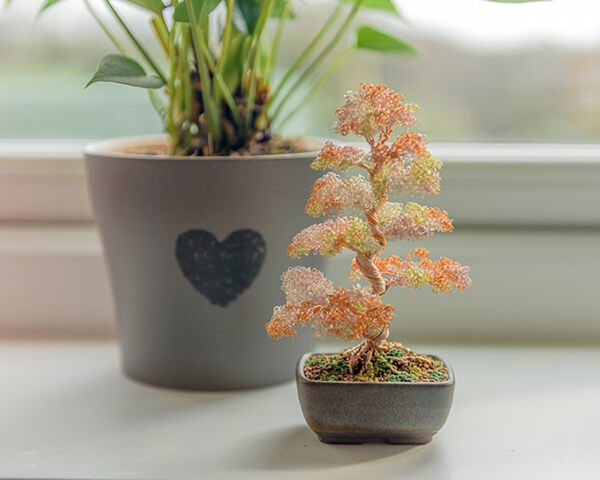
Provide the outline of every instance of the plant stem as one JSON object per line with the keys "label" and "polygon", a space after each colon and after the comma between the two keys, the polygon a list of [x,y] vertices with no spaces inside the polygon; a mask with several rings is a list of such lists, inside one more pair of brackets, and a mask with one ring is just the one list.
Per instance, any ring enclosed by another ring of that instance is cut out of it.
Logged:
{"label": "plant stem", "polygon": [[260,41],[266,22],[270,15],[273,6],[274,0],[264,0],[264,2],[260,2],[266,4],[261,8],[261,12],[256,25],[254,32],[252,36],[252,41],[248,56],[250,66],[255,64],[255,59],[258,55],[259,50],[260,46]]}
{"label": "plant stem", "polygon": [[163,99],[160,98],[157,92],[153,89],[146,89],[152,106],[164,125],[166,122],[166,118],[167,112],[164,103]]}
{"label": "plant stem", "polygon": [[[223,93],[225,97],[226,95],[225,91],[229,92],[229,89],[223,89],[224,80],[216,78],[216,76],[221,74],[226,57],[228,52],[231,33],[232,15],[234,6],[233,4],[234,0],[226,0],[226,8],[227,10],[221,49],[217,62],[216,67],[211,67],[215,74],[215,82],[219,85],[220,89],[215,89],[216,103],[219,104],[220,100],[220,94]],[[226,97],[226,101],[232,111],[234,118],[236,118],[235,106],[235,102],[230,102]],[[233,106],[229,103],[233,103]],[[229,97],[233,100],[231,96]]]}
{"label": "plant stem", "polygon": [[122,45],[110,31],[102,21],[89,2],[89,0],[84,0],[84,4],[89,12],[98,24],[105,34],[121,54],[125,56],[129,56],[126,50]]}
{"label": "plant stem", "polygon": [[216,71],[221,74],[228,53],[231,37],[232,17],[234,6],[234,0],[226,0],[226,9],[227,7],[226,21],[223,33],[222,47],[218,61]]}
{"label": "plant stem", "polygon": [[273,72],[275,60],[277,56],[281,42],[283,31],[284,26],[289,16],[291,9],[291,0],[286,0],[280,17],[278,23],[276,31],[272,41],[272,46],[269,53],[265,75],[265,80],[269,83]]}
{"label": "plant stem", "polygon": [[169,33],[163,18],[157,16],[152,18],[151,23],[154,33],[160,44],[165,54],[168,55],[168,39]]}
{"label": "plant stem", "polygon": [[[221,126],[219,122],[217,107],[212,96],[210,79],[202,48],[202,39],[200,33],[193,2],[190,0],[185,1],[189,17],[192,36],[192,46],[195,54],[202,85],[202,96],[204,109],[206,113],[207,124],[209,132],[212,136],[215,143],[220,143],[222,136]],[[209,138],[209,152],[212,153],[211,143]]]}
{"label": "plant stem", "polygon": [[188,24],[184,27],[182,27],[184,31],[181,37],[180,52],[185,52],[178,55],[179,61],[178,68],[180,69],[178,74],[180,78],[182,95],[181,102],[181,108],[183,113],[191,123],[195,120],[192,118],[191,105],[193,94],[192,80],[190,74],[190,67],[188,57],[188,53],[190,50],[190,44],[191,40]]}
{"label": "plant stem", "polygon": [[339,41],[350,27],[351,23],[361,7],[364,1],[365,0],[357,0],[346,19],[336,34],[324,48],[321,52],[311,63],[302,74],[290,88],[287,92],[284,97],[276,108],[273,118],[277,117],[283,107],[297,88],[305,82],[308,77],[336,46]]}
{"label": "plant stem", "polygon": [[163,82],[167,85],[167,80],[165,76],[152,59],[148,53],[133,34],[121,17],[112,5],[110,0],[105,0],[106,4],[131,40],[141,54]]}
{"label": "plant stem", "polygon": [[[236,105],[232,94],[217,67],[208,46],[203,38],[199,35],[200,47],[208,65],[213,74],[216,83],[230,109],[235,120],[239,123],[239,120],[236,109]],[[218,98],[214,101],[218,106]]]}
{"label": "plant stem", "polygon": [[[322,74],[320,78],[316,81],[309,91],[277,126],[279,130],[294,116],[303,108],[307,105],[309,101],[317,91],[321,85],[325,83],[339,67],[355,50],[353,45],[342,52],[328,67]],[[276,121],[275,116],[271,120]]]}
{"label": "plant stem", "polygon": [[304,63],[320,42],[325,35],[333,25],[343,10],[344,5],[340,1],[338,5],[335,9],[332,14],[325,23],[321,29],[305,49],[289,68],[280,82],[270,101],[273,102],[276,98],[283,90],[285,86],[296,70]]}
{"label": "plant stem", "polygon": [[258,57],[257,55],[250,71],[250,81],[248,94],[247,99],[247,103],[245,115],[245,119],[243,128],[242,137],[245,141],[248,130],[249,131],[252,118],[252,114],[255,106],[256,88],[256,78],[253,72],[255,71]]}
{"label": "plant stem", "polygon": [[274,1],[272,0],[265,0],[266,4],[262,9],[254,34],[253,43],[250,49],[249,56],[251,64],[250,73],[250,82],[248,94],[248,102],[246,110],[244,130],[242,136],[245,137],[250,128],[250,124],[252,120],[252,115],[255,106],[256,88],[256,72],[260,55],[259,56],[260,43],[261,37],[268,18],[269,18]]}
{"label": "plant stem", "polygon": [[176,124],[175,114],[174,110],[176,106],[175,95],[175,84],[177,65],[176,35],[177,31],[177,26],[173,25],[172,29],[169,34],[168,45],[169,73],[167,88],[169,102],[166,126],[170,141],[170,154],[174,155],[178,153],[177,149],[179,142],[179,136]]}
{"label": "plant stem", "polygon": [[[190,126],[197,123],[197,119],[193,118],[191,106],[193,95],[191,85],[190,63],[188,57],[190,37],[189,24],[174,22],[168,34],[169,82],[167,88],[169,103],[167,121],[167,131],[170,137],[170,155],[185,155],[189,154],[190,138]],[[178,6],[179,0],[173,0],[173,7]]]}
{"label": "plant stem", "polygon": [[[236,110],[236,106],[231,92],[218,69],[212,54],[203,36],[198,34],[199,45],[201,49],[209,68],[212,72],[216,83],[225,100],[229,107],[236,122],[239,122],[238,116]],[[215,105],[218,105],[220,99],[216,98],[215,101]]]}

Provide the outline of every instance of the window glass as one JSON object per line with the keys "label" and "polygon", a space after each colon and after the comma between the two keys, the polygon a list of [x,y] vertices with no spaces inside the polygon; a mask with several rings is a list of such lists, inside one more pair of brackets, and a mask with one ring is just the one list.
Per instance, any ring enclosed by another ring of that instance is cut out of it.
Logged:
{"label": "window glass", "polygon": [[[307,108],[285,126],[285,131],[324,136],[329,135],[335,107],[340,104],[342,92],[355,88],[361,81],[384,82],[422,106],[421,129],[436,141],[596,141],[600,135],[600,4],[597,0],[556,0],[523,4],[506,4],[475,0],[397,0],[396,4],[405,18],[402,22],[388,14],[370,13],[381,27],[413,44],[420,51],[416,57],[387,56],[370,52],[357,52],[312,96]],[[0,12],[0,138],[94,138],[159,132],[161,127],[144,91],[116,85],[94,85],[87,90],[83,88],[99,58],[113,49],[83,7],[83,2],[67,1],[54,7],[36,21],[35,13],[40,1],[13,0],[10,9]],[[280,62],[283,70],[324,20],[333,3],[320,0],[298,2],[296,19],[288,24]],[[146,17],[134,8],[118,5],[143,38],[151,39]],[[308,83],[296,100],[310,89]],[[103,1],[96,4],[101,11]]]}

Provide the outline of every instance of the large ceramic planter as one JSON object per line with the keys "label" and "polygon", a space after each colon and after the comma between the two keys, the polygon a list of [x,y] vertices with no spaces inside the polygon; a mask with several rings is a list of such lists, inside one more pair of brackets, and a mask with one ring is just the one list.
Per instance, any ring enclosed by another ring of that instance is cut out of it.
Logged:
{"label": "large ceramic planter", "polygon": [[313,343],[308,334],[293,342],[274,342],[266,336],[264,325],[271,317],[273,306],[285,302],[280,287],[280,274],[290,265],[285,253],[291,237],[310,221],[301,211],[317,173],[308,169],[315,153],[246,157],[185,158],[122,153],[131,147],[162,142],[160,138],[139,138],[100,142],[86,147],[86,166],[95,219],[99,227],[113,291],[124,372],[132,378],[152,384],[185,389],[230,389],[262,386],[291,379],[289,365]]}
{"label": "large ceramic planter", "polygon": [[452,404],[455,380],[452,370],[445,362],[437,357],[432,357],[446,364],[450,378],[444,382],[420,383],[390,382],[375,383],[357,382],[333,382],[309,380],[304,373],[304,362],[313,354],[309,353],[301,357],[297,365],[297,381],[298,395],[302,411],[308,426],[318,435],[320,440],[326,443],[348,443],[359,444],[373,439],[402,444],[422,444],[430,442],[433,435],[441,429],[447,418]]}

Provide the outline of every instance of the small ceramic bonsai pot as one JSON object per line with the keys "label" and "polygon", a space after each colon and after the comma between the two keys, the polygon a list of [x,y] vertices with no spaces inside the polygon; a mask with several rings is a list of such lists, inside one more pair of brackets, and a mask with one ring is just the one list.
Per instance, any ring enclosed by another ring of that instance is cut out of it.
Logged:
{"label": "small ceramic bonsai pot", "polygon": [[308,425],[323,443],[361,444],[369,440],[382,440],[394,444],[424,444],[430,442],[433,435],[441,429],[447,418],[452,404],[455,381],[452,369],[447,363],[435,356],[433,358],[445,364],[449,374],[448,380],[441,382],[421,382],[417,383],[401,382],[369,383],[365,382],[317,381],[308,379],[304,373],[305,362],[314,353],[307,353],[299,359],[296,372],[298,395],[304,417]]}

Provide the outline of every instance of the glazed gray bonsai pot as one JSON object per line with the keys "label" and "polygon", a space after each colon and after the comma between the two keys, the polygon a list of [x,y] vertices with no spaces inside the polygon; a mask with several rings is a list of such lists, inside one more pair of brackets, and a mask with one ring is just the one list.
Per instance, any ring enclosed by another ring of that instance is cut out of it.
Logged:
{"label": "glazed gray bonsai pot", "polygon": [[[88,146],[85,151],[88,182],[96,222],[99,227],[112,288],[122,355],[122,367],[127,375],[142,382],[174,388],[203,390],[251,388],[291,380],[289,364],[314,344],[308,333],[292,344],[271,341],[265,332],[264,325],[271,318],[273,306],[285,302],[280,287],[280,275],[289,265],[286,248],[293,235],[310,222],[302,207],[318,174],[308,168],[316,153],[239,157],[171,157],[123,152],[163,143],[165,138],[140,137],[102,142]],[[307,265],[318,266],[319,259],[313,257]]]}
{"label": "glazed gray bonsai pot", "polygon": [[420,383],[394,382],[369,383],[365,382],[316,381],[308,379],[304,373],[304,363],[314,353],[307,353],[298,360],[296,375],[299,400],[304,417],[308,425],[323,443],[361,444],[370,440],[380,440],[395,444],[424,444],[430,442],[433,435],[441,429],[447,418],[452,404],[455,381],[451,367],[438,357],[432,357],[444,363],[448,370],[450,378],[443,382]]}

